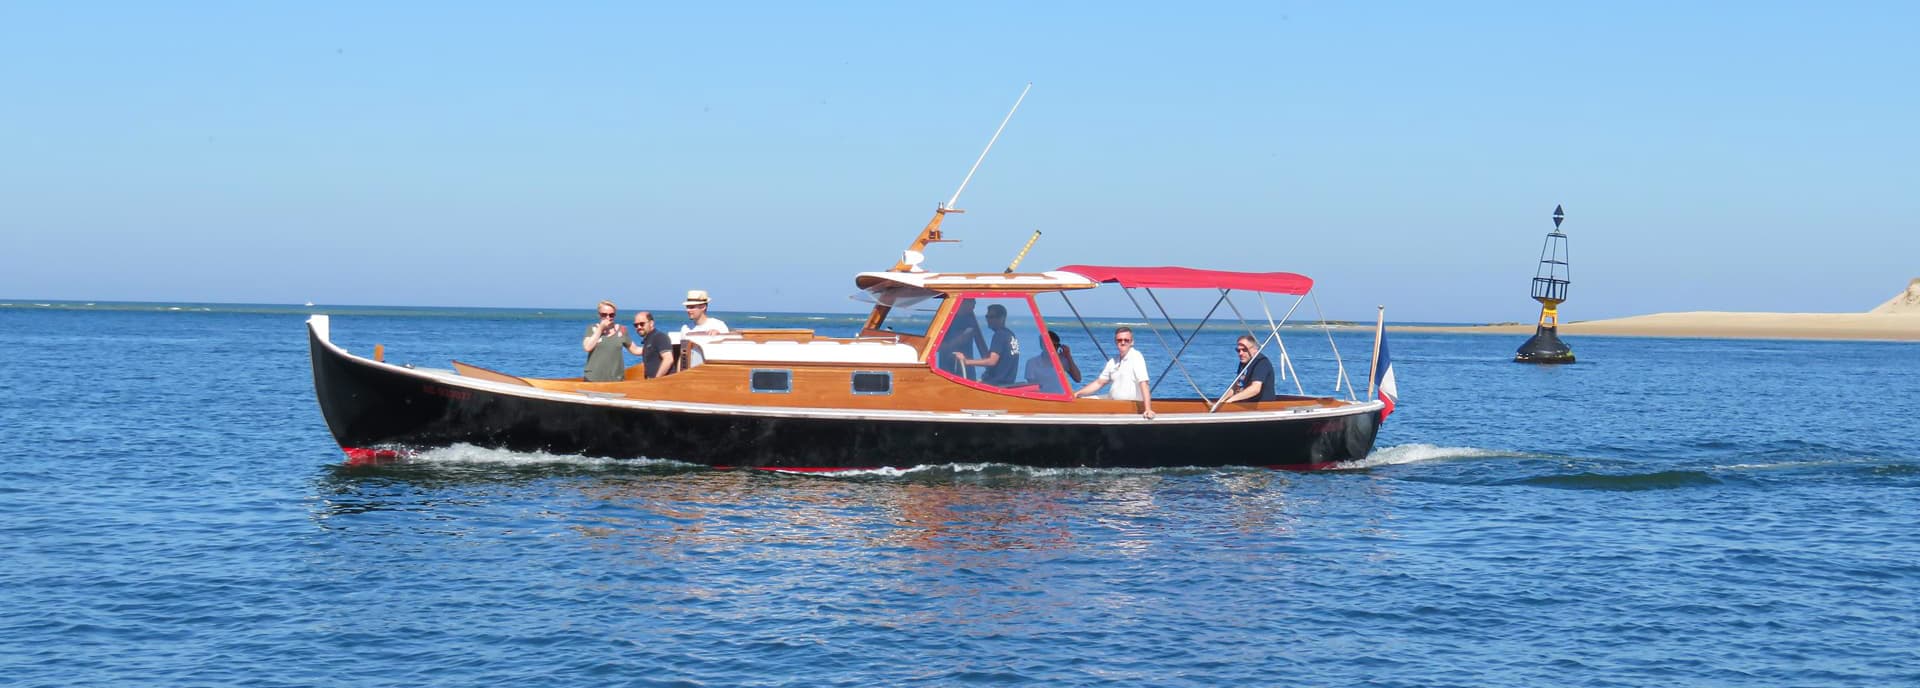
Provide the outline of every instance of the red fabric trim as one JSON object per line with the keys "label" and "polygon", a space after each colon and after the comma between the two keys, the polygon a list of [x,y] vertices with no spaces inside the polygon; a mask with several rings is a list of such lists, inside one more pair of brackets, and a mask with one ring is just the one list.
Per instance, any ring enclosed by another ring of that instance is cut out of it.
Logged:
{"label": "red fabric trim", "polygon": [[1313,280],[1307,276],[1284,272],[1269,272],[1261,273],[1206,270],[1172,266],[1150,267],[1129,267],[1070,265],[1057,270],[1077,273],[1097,282],[1116,283],[1128,288],[1222,288],[1294,295],[1304,295],[1313,287]]}

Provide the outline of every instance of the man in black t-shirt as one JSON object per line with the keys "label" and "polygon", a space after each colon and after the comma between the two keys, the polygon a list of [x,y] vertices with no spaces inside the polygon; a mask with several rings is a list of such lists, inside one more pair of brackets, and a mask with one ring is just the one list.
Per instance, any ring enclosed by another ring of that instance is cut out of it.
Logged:
{"label": "man in black t-shirt", "polygon": [[1258,341],[1250,335],[1242,335],[1235,341],[1236,353],[1240,362],[1234,382],[1230,388],[1230,394],[1223,399],[1222,403],[1245,401],[1270,401],[1276,398],[1273,367],[1268,358],[1257,352]]}
{"label": "man in black t-shirt", "polygon": [[642,344],[637,346],[629,345],[629,351],[641,357],[646,379],[651,379],[673,373],[674,366],[674,347],[669,336],[665,332],[658,330],[652,312],[642,311],[636,314],[634,321],[634,330],[641,336]]}

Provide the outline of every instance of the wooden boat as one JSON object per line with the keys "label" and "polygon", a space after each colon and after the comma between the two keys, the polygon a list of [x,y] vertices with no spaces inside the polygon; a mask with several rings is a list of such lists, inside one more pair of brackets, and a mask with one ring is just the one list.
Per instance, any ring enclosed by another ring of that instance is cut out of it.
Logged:
{"label": "wooden boat", "polygon": [[[829,337],[810,330],[749,329],[714,335],[689,335],[677,345],[705,362],[650,380],[635,365],[620,382],[526,378],[454,361],[452,370],[419,369],[356,355],[332,343],[330,317],[314,314],[308,324],[315,388],[327,425],[351,461],[378,461],[412,449],[458,445],[600,457],[668,459],[711,466],[809,471],[989,462],[1045,467],[1257,466],[1319,469],[1366,457],[1390,405],[1347,389],[1347,397],[1295,395],[1254,403],[1219,403],[1198,392],[1191,398],[1153,398],[1151,420],[1134,401],[1075,397],[1053,347],[1046,346],[1048,327],[1033,298],[1117,284],[1123,289],[1188,288],[1259,293],[1305,295],[1313,281],[1299,274],[1076,266],[1045,272],[929,273],[921,267],[928,244],[942,241],[941,225],[960,192],[936,212],[892,269],[858,274],[854,282],[875,304],[856,337]],[[1016,370],[997,365],[987,372],[952,361],[948,353],[965,348],[972,309],[999,311],[1008,336],[1028,344]],[[904,329],[888,320],[895,308],[936,304],[927,323]],[[1173,326],[1181,351],[1194,340]],[[1269,310],[1272,335],[1260,345],[1280,340]]]}
{"label": "wooden boat", "polygon": [[[943,360],[940,352],[952,349],[965,306],[1005,307],[1007,328],[1025,342],[1045,342],[1047,327],[1033,297],[1094,288],[1104,282],[1128,288],[1195,288],[1305,294],[1312,280],[1295,274],[1080,266],[1039,273],[920,273],[905,259],[892,270],[860,273],[854,283],[876,302],[858,337],[828,337],[807,329],[764,329],[685,337],[679,346],[702,353],[705,363],[649,381],[636,365],[617,383],[519,377],[455,361],[452,370],[418,369],[351,354],[332,342],[328,315],[313,315],[308,322],[315,390],[328,426],[352,461],[380,460],[410,449],[465,444],[520,451],[622,458],[656,457],[712,466],[807,471],[989,462],[1045,467],[1255,466],[1320,469],[1367,456],[1385,408],[1380,400],[1296,395],[1255,403],[1220,404],[1206,398],[1153,398],[1154,419],[1145,419],[1136,401],[1074,397],[1052,347],[1029,346],[1041,359],[1010,384],[992,384]],[[938,304],[924,331],[895,331],[886,325],[892,309],[930,301]],[[911,255],[938,238],[944,207],[916,240]]]}

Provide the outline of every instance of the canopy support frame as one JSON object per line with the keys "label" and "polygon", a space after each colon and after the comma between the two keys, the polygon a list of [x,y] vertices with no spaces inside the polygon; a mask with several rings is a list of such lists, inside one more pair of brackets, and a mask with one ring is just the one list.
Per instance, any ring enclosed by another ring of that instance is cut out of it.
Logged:
{"label": "canopy support frame", "polygon": [[1068,297],[1064,291],[1057,292],[1068,306],[1070,310],[1101,354],[1102,358],[1110,358],[1101,344],[1099,337],[1095,335],[1089,326]]}
{"label": "canopy support frame", "polygon": [[1357,401],[1351,380],[1344,365],[1344,359],[1340,354],[1332,334],[1332,327],[1326,319],[1317,300],[1317,296],[1313,296],[1313,303],[1315,312],[1321,324],[1321,328],[1326,335],[1332,352],[1336,361],[1337,370],[1334,391],[1339,392],[1343,383],[1351,401]]}
{"label": "canopy support frame", "polygon": [[[1198,336],[1202,328],[1207,324],[1222,302],[1226,300],[1229,290],[1223,289],[1221,298],[1217,300],[1193,331],[1191,335],[1183,337],[1181,349],[1174,353],[1168,364],[1161,371],[1150,391],[1156,391],[1160,380],[1164,378]],[[1155,296],[1154,300],[1166,319],[1172,322],[1171,318]],[[1201,390],[1202,398],[1206,398],[1206,394]],[[1176,335],[1180,334],[1176,329]]]}
{"label": "canopy support frame", "polygon": [[[1173,348],[1167,345],[1164,335],[1153,325],[1151,316],[1146,313],[1132,293],[1132,289],[1122,285],[1123,292],[1127,294],[1128,299],[1133,303],[1145,322],[1148,329],[1154,333],[1163,350],[1173,351]],[[1200,398],[1207,398],[1206,394],[1200,387],[1197,382],[1176,355],[1172,360],[1177,365],[1184,376]],[[1178,331],[1169,317],[1169,327],[1174,327],[1177,337]],[[1146,291],[1151,295],[1151,289],[1142,287]],[[1148,390],[1150,395],[1153,388],[1151,385]]]}

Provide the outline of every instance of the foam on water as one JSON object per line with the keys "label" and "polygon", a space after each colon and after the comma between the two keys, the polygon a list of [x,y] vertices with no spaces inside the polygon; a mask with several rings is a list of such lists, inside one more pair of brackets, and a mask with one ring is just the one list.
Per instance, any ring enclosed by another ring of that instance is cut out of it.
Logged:
{"label": "foam on water", "polygon": [[480,447],[464,443],[446,447],[408,453],[403,461],[426,464],[467,465],[483,465],[517,467],[556,466],[581,467],[598,469],[690,465],[681,462],[657,459],[616,459],[554,454],[542,452],[524,452]]}
{"label": "foam on water", "polygon": [[1446,447],[1422,443],[1414,443],[1377,449],[1362,460],[1339,463],[1338,469],[1359,469],[1433,461],[1442,461],[1446,460],[1525,456],[1519,453],[1471,447]]}
{"label": "foam on water", "polygon": [[918,465],[907,468],[882,467],[865,469],[855,469],[840,471],[792,471],[777,469],[766,469],[772,472],[793,475],[815,475],[838,478],[857,478],[872,477],[895,478],[921,474],[940,469],[953,469],[954,465]]}

